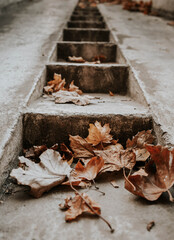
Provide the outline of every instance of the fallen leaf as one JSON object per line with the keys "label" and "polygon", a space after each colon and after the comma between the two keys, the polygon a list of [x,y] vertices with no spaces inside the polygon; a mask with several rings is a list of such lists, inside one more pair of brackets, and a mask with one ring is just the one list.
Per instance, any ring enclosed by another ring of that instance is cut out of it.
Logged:
{"label": "fallen leaf", "polygon": [[[111,150],[117,152],[121,151],[119,150],[124,150],[123,146],[121,144],[117,143],[109,145],[105,147],[104,146],[104,150]],[[112,142],[113,142],[113,141],[112,140]]]}
{"label": "fallen leaf", "polygon": [[41,145],[39,146],[34,146],[28,149],[23,149],[24,156],[27,158],[36,159],[45,151],[47,150],[47,146],[45,145]]}
{"label": "fallen leaf", "polygon": [[[64,204],[60,204],[61,209],[67,209],[67,211],[65,213],[65,220],[67,221],[71,221],[75,219],[79,216],[83,214],[84,213],[89,213],[94,215],[98,214],[99,216],[101,213],[101,209],[98,203],[94,202],[86,193],[82,193],[81,196],[79,194],[75,193],[75,197],[73,198],[68,197],[68,198],[65,199],[65,203]],[[87,202],[95,211],[97,213],[94,213],[89,206],[85,203]],[[84,200],[85,198],[85,202]]]}
{"label": "fallen leaf", "polygon": [[[48,82],[47,83],[49,87],[53,87],[52,88],[53,91],[52,92],[55,92],[59,91],[60,90],[65,90],[65,88],[64,88],[66,83],[64,78],[63,80],[61,74],[58,74],[54,73],[54,80],[52,80]],[[45,94],[46,93],[49,91],[50,94],[51,92],[51,90],[50,90],[51,89],[46,87],[48,86],[44,87]]]}
{"label": "fallen leaf", "polygon": [[154,201],[158,199],[161,195],[162,193],[167,191],[169,195],[170,201],[173,201],[173,198],[169,190],[173,185],[174,183],[174,149],[172,150],[168,150],[168,148],[163,147],[159,145],[155,146],[151,145],[146,145],[146,149],[150,152],[151,157],[151,161],[145,165],[145,172],[147,173],[147,177],[142,174],[135,173],[132,175],[128,177],[128,182],[126,179],[125,182],[125,188],[129,191],[134,194],[145,198],[150,201]]}
{"label": "fallen leaf", "polygon": [[79,161],[76,165],[75,169],[72,172],[69,178],[69,181],[63,183],[63,185],[70,185],[70,183],[71,181],[72,185],[79,186],[82,180],[87,181],[85,180],[90,181],[94,180],[99,172],[102,168],[104,164],[104,160],[100,157],[94,157],[85,165],[87,166],[83,166],[81,162]]}
{"label": "fallen leaf", "polygon": [[153,131],[149,130],[146,130],[148,131],[142,131],[135,135],[132,139],[133,140],[128,139],[126,143],[126,147],[132,149],[136,155],[136,161],[145,161],[149,158],[150,154],[144,146],[146,144],[151,144],[153,143],[155,139],[153,135],[150,133]]}
{"label": "fallen leaf", "polygon": [[100,122],[96,121],[95,124],[89,124],[89,130],[88,128],[89,134],[87,138],[86,137],[87,142],[88,142],[94,146],[98,145],[99,144],[106,143],[110,143],[112,140],[112,136],[110,134],[111,128],[110,130],[109,124],[106,124],[102,127]]}
{"label": "fallen leaf", "polygon": [[45,86],[44,88],[44,92],[47,94],[52,94],[53,92],[54,84],[53,84],[49,86]]}
{"label": "fallen leaf", "polygon": [[93,157],[95,155],[93,149],[93,147],[84,139],[77,135],[78,136],[71,136],[70,134],[69,138],[70,142],[70,146],[74,153],[74,157],[77,158],[83,158],[81,157],[86,158]]}
{"label": "fallen leaf", "polygon": [[92,60],[96,62],[99,61],[101,63],[102,63],[106,62],[107,58],[106,56],[102,55],[97,55],[99,56],[95,56]]}
{"label": "fallen leaf", "polygon": [[167,22],[167,25],[174,26],[174,21],[169,21],[171,22]]}
{"label": "fallen leaf", "polygon": [[110,182],[113,187],[115,188],[119,188],[119,186],[116,181],[117,180],[113,180]]}
{"label": "fallen leaf", "polygon": [[78,88],[75,84],[74,86],[74,81],[72,81],[69,86],[68,91],[73,92],[74,91],[78,93],[80,95],[84,94],[83,93],[79,88],[79,86]]}
{"label": "fallen leaf", "polygon": [[92,98],[90,96],[86,95],[82,96],[77,93],[78,92],[74,92],[64,91],[61,90],[59,91],[53,95],[55,98],[55,103],[63,104],[64,103],[69,103],[71,102],[75,104],[80,106],[84,106],[90,104],[90,102]]}
{"label": "fallen leaf", "polygon": [[110,91],[109,90],[109,95],[112,96],[114,96],[114,93]]}
{"label": "fallen leaf", "polygon": [[148,223],[146,229],[147,227],[148,232],[149,231],[155,226],[155,222],[153,221],[152,221]]}
{"label": "fallen leaf", "polygon": [[100,172],[102,173],[104,172],[111,171],[118,171],[122,169],[123,168],[132,169],[134,166],[136,162],[136,157],[133,151],[128,149],[129,150],[121,150],[118,152],[113,150],[95,151],[94,151],[96,155],[102,157],[104,161],[104,165]]}
{"label": "fallen leaf", "polygon": [[67,161],[70,166],[73,162],[73,158],[74,160],[73,155],[73,154],[69,149],[64,143],[61,143],[60,146],[60,150],[63,154],[63,155],[62,159]]}
{"label": "fallen leaf", "polygon": [[15,169],[13,169],[10,175],[12,177],[16,179],[17,179],[18,184],[20,184],[30,186],[31,190],[30,192],[34,197],[39,198],[44,192],[48,191],[55,186],[56,186],[63,182],[67,176],[69,176],[71,169],[67,162],[63,161],[59,153],[51,149],[48,149],[40,155],[40,163],[35,163],[28,159],[24,157],[20,157],[19,159],[21,164],[23,164],[26,166],[25,169],[21,168]]}
{"label": "fallen leaf", "polygon": [[69,56],[68,59],[69,61],[74,62],[80,63],[84,63],[85,61],[82,57],[78,57],[72,56],[74,57]]}

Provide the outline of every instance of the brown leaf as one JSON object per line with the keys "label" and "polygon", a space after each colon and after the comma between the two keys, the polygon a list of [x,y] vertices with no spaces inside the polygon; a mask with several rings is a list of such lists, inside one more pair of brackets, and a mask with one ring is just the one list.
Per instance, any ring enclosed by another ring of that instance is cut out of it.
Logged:
{"label": "brown leaf", "polygon": [[155,138],[151,133],[153,131],[151,130],[144,131],[146,130],[139,132],[131,139],[133,140],[128,139],[126,143],[126,147],[129,148],[144,148],[144,144],[152,144],[154,142]]}
{"label": "brown leaf", "polygon": [[114,96],[114,93],[110,91],[109,90],[109,95],[112,96]]}
{"label": "brown leaf", "polygon": [[39,146],[34,146],[28,149],[24,149],[23,152],[24,152],[24,156],[27,158],[36,159],[45,151],[47,150],[47,146],[45,145],[41,145]]}
{"label": "brown leaf", "polygon": [[84,106],[90,104],[90,102],[92,98],[86,95],[82,96],[77,93],[78,92],[74,92],[64,91],[61,90],[59,91],[53,95],[55,98],[55,103],[63,104],[64,103],[69,103],[71,102],[75,104],[80,106]]}
{"label": "brown leaf", "polygon": [[160,197],[162,193],[167,191],[169,195],[170,199],[170,201],[174,201],[169,190],[173,185],[174,183],[174,149],[170,151],[166,148],[159,145],[157,146],[150,145],[146,145],[146,149],[150,152],[151,158],[152,159],[149,163],[145,165],[145,172],[149,175],[145,176],[144,174],[135,173],[127,178],[129,181],[125,180],[125,188],[129,191],[136,195],[143,197],[150,201],[152,201],[156,200]]}
{"label": "brown leaf", "polygon": [[93,151],[93,147],[84,139],[79,136],[80,135],[75,136],[71,136],[71,134],[69,138],[70,142],[70,146],[74,153],[74,157],[77,158],[83,158],[81,157],[85,158],[92,157],[95,155]]}
{"label": "brown leaf", "polygon": [[80,88],[74,85],[74,81],[72,81],[69,86],[68,91],[72,92],[73,91],[77,92],[80,96],[81,95],[84,93],[79,89]]}
{"label": "brown leaf", "polygon": [[[65,203],[60,205],[61,209],[64,207],[63,209],[67,209],[67,211],[65,213],[65,220],[67,221],[71,221],[75,219],[79,216],[83,214],[84,213],[89,213],[95,215],[95,213],[90,209],[86,203],[87,202],[95,211],[96,212],[100,215],[101,213],[101,209],[98,203],[94,202],[86,193],[82,193],[80,197],[80,195],[76,193],[75,197],[73,198],[68,197],[68,198],[65,199]],[[81,198],[83,197],[85,200],[85,201]]]}
{"label": "brown leaf", "polygon": [[95,146],[102,143],[110,143],[112,140],[112,136],[110,134],[111,128],[110,130],[109,124],[106,124],[102,127],[100,122],[96,121],[95,124],[89,124],[89,130],[88,128],[89,134],[87,138],[86,137],[87,142],[88,142],[94,146]]}
{"label": "brown leaf", "polygon": [[19,159],[21,164],[26,165],[25,169],[19,167],[18,169],[13,169],[10,175],[12,177],[16,179],[17,179],[18,184],[20,184],[30,186],[31,190],[30,192],[34,197],[39,198],[44,192],[48,191],[55,186],[56,186],[63,182],[68,175],[69,175],[71,170],[72,170],[67,163],[68,162],[62,161],[61,157],[59,153],[51,149],[49,149],[40,155],[40,163],[37,164],[28,159],[24,157],[20,157]]}
{"label": "brown leaf", "polygon": [[167,22],[167,25],[174,26],[174,21],[169,21],[171,22]]}
{"label": "brown leaf", "polygon": [[68,182],[64,182],[63,185],[70,185],[70,181],[73,185],[79,186],[80,182],[84,180],[85,182],[86,180],[89,181],[94,180],[99,172],[102,168],[104,164],[104,160],[100,157],[94,157],[85,165],[87,166],[83,166],[80,161],[77,164],[74,171],[71,174]]}
{"label": "brown leaf", "polygon": [[118,171],[122,169],[122,168],[126,168],[131,169],[133,168],[136,162],[136,157],[133,151],[128,149],[129,150],[120,150],[119,152],[111,150],[97,151],[95,151],[95,154],[103,158],[104,160],[104,165],[100,172],[114,171]]}
{"label": "brown leaf", "polygon": [[148,232],[149,231],[155,226],[155,222],[153,221],[152,221],[148,223],[146,229],[147,227]]}
{"label": "brown leaf", "polygon": [[123,146],[121,144],[117,143],[109,145],[103,149],[106,150],[111,150],[117,152],[121,151],[119,150],[124,150]]}
{"label": "brown leaf", "polygon": [[[54,73],[54,80],[47,82],[48,86],[51,87],[52,87],[54,93],[55,92],[56,92],[60,90],[65,90],[64,86],[65,86],[66,83],[64,78],[63,80],[61,74],[58,74]],[[49,90],[49,94],[51,92],[50,88],[44,87],[44,90],[45,92]]]}
{"label": "brown leaf", "polygon": [[105,63],[107,59],[107,57],[103,55],[100,55],[96,56],[91,60],[96,61],[100,61],[101,63]]}
{"label": "brown leaf", "polygon": [[69,165],[71,165],[73,161],[73,154],[64,143],[61,143],[60,146],[60,150],[63,154],[63,155],[62,159],[67,161]]}
{"label": "brown leaf", "polygon": [[82,57],[78,57],[72,56],[74,57],[69,56],[68,59],[70,62],[84,63],[85,61]]}

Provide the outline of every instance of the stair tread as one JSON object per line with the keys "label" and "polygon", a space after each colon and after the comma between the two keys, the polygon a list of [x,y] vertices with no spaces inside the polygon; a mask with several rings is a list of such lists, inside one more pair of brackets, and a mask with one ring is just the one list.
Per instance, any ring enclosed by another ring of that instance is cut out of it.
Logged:
{"label": "stair tread", "polygon": [[84,94],[84,96],[87,95],[97,98],[91,100],[91,104],[84,106],[79,106],[71,103],[63,104],[56,104],[54,103],[54,99],[48,96],[46,98],[43,96],[31,104],[26,110],[26,112],[38,113],[45,114],[62,115],[60,114],[67,115],[85,115],[83,114],[90,115],[125,115],[143,115],[147,117],[149,114],[149,110],[147,107],[143,106],[130,98],[131,97],[118,95],[110,96],[109,94],[91,93],[89,94]]}

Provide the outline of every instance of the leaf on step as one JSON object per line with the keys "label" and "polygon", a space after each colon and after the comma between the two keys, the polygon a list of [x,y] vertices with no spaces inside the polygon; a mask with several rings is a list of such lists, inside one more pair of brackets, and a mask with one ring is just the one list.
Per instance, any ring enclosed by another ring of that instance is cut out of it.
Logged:
{"label": "leaf on step", "polygon": [[171,22],[167,22],[167,25],[174,26],[174,21],[169,21]]}
{"label": "leaf on step", "polygon": [[128,149],[126,150],[121,150],[118,152],[119,151],[109,150],[97,151],[99,150],[94,151],[96,155],[102,157],[104,161],[104,165],[100,172],[103,173],[103,172],[114,171],[118,171],[122,169],[123,168],[132,169],[134,166],[136,162],[136,157],[133,151]]}
{"label": "leaf on step", "polygon": [[[64,88],[66,83],[64,78],[63,80],[61,74],[58,74],[54,73],[54,80],[52,80],[48,82],[47,83],[49,87],[53,87],[52,88],[53,91],[51,92],[57,92],[57,91],[61,90],[65,90],[65,88]],[[47,86],[45,87],[44,88],[45,93],[50,93],[51,91],[50,88],[49,88]],[[47,91],[49,90],[49,92]]]}
{"label": "leaf on step", "polygon": [[[101,209],[98,203],[94,202],[86,193],[82,193],[81,196],[79,194],[75,193],[75,197],[74,198],[68,197],[65,199],[65,203],[59,205],[62,210],[67,209],[67,211],[65,213],[65,220],[67,221],[71,221],[75,219],[79,216],[83,214],[83,213],[87,213],[95,215],[95,213],[90,209],[86,203],[87,202],[95,211],[96,212],[100,215],[101,213]],[[85,201],[81,198],[83,197],[85,200]]]}
{"label": "leaf on step", "polygon": [[73,161],[73,154],[69,149],[64,143],[61,143],[60,146],[60,150],[63,154],[63,155],[62,159],[67,161],[69,165],[71,165]]}
{"label": "leaf on step", "polygon": [[114,140],[113,140],[111,145],[109,145],[105,147],[104,146],[104,150],[111,150],[117,152],[121,151],[119,150],[124,150],[123,146],[120,144],[116,142],[118,141]]}
{"label": "leaf on step", "polygon": [[151,144],[153,143],[155,139],[153,135],[151,134],[152,130],[148,130],[146,131],[144,130],[135,135],[132,139],[133,140],[128,139],[126,143],[126,147],[133,150],[136,155],[136,161],[145,161],[149,158],[150,154],[144,146],[146,145],[144,144]]}
{"label": "leaf on step", "polygon": [[85,61],[82,57],[78,57],[72,56],[74,57],[69,56],[68,59],[70,62],[84,63]]}
{"label": "leaf on step", "polygon": [[76,92],[62,91],[60,90],[59,92],[55,93],[54,94],[55,99],[55,103],[63,104],[64,103],[69,103],[71,102],[75,104],[80,106],[84,106],[90,104],[91,99],[92,99],[91,97],[86,95],[82,96],[80,95]]}
{"label": "leaf on step", "polygon": [[159,145],[155,146],[151,145],[146,145],[146,149],[150,152],[151,157],[151,161],[145,165],[145,171],[147,175],[135,173],[134,174],[129,176],[127,182],[127,179],[125,179],[125,188],[129,191],[134,194],[145,198],[150,201],[154,201],[158,199],[161,195],[162,193],[167,191],[169,195],[170,201],[174,202],[174,200],[169,190],[173,185],[174,183],[174,149],[170,150],[168,150],[168,148],[163,147]]}
{"label": "leaf on step", "polygon": [[89,124],[89,130],[88,128],[89,134],[87,138],[86,137],[87,142],[88,142],[94,146],[98,145],[99,144],[107,143],[111,143],[112,139],[112,136],[110,134],[111,128],[110,130],[109,124],[106,124],[102,127],[100,122],[96,121],[95,124]]}
{"label": "leaf on step", "polygon": [[98,55],[94,57],[93,57],[92,61],[96,61],[95,62],[99,61],[101,63],[105,63],[107,59],[107,57],[103,55]]}
{"label": "leaf on step", "polygon": [[70,142],[70,146],[74,153],[74,157],[77,158],[86,158],[93,157],[95,155],[93,151],[93,147],[84,139],[79,136],[80,135],[75,136],[71,136],[70,134],[69,138]]}
{"label": "leaf on step", "polygon": [[152,221],[148,223],[146,228],[148,231],[152,231],[151,230],[155,225],[155,223],[156,222]]}
{"label": "leaf on step", "polygon": [[68,182],[64,182],[63,185],[70,185],[70,181],[72,184],[72,185],[79,186],[79,185],[81,182],[82,181],[89,181],[94,180],[99,172],[102,168],[104,164],[104,160],[100,157],[94,157],[85,165],[87,166],[83,166],[81,162],[80,161],[77,163],[75,168],[72,172],[69,178],[69,180]]}
{"label": "leaf on step", "polygon": [[112,96],[114,96],[114,93],[110,91],[109,90],[109,95]]}
{"label": "leaf on step", "polygon": [[67,176],[69,176],[71,169],[67,162],[63,161],[59,153],[51,149],[48,149],[40,155],[40,163],[37,164],[28,159],[24,157],[20,157],[19,159],[21,164],[25,165],[25,169],[21,168],[15,169],[13,169],[10,175],[12,177],[16,179],[17,179],[18,184],[26,185],[31,187],[31,195],[32,195],[37,198],[41,196],[44,192],[48,191],[55,186],[56,186],[63,182]]}
{"label": "leaf on step", "polygon": [[80,95],[84,94],[83,93],[79,88],[79,86],[78,88],[75,84],[74,86],[74,81],[72,81],[69,86],[68,91],[73,92],[75,91],[76,92]]}

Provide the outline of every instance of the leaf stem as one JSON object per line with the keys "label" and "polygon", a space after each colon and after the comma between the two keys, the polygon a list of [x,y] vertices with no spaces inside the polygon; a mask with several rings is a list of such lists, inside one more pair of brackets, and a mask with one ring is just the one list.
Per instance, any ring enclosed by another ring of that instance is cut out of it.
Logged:
{"label": "leaf stem", "polygon": [[93,207],[85,200],[87,199],[84,199],[84,198],[76,188],[74,188],[70,180],[69,179],[70,183],[70,186],[72,189],[73,190],[79,195],[90,209],[92,212],[93,212],[107,224],[110,229],[111,233],[113,233],[115,231],[112,227],[110,223],[103,217],[95,211]]}
{"label": "leaf stem", "polygon": [[136,191],[136,187],[131,183],[127,177],[125,172],[125,168],[123,168],[123,174],[126,181],[132,186],[134,191]]}
{"label": "leaf stem", "polygon": [[167,191],[169,195],[169,200],[172,202],[174,202],[174,199],[170,191],[168,189]]}

